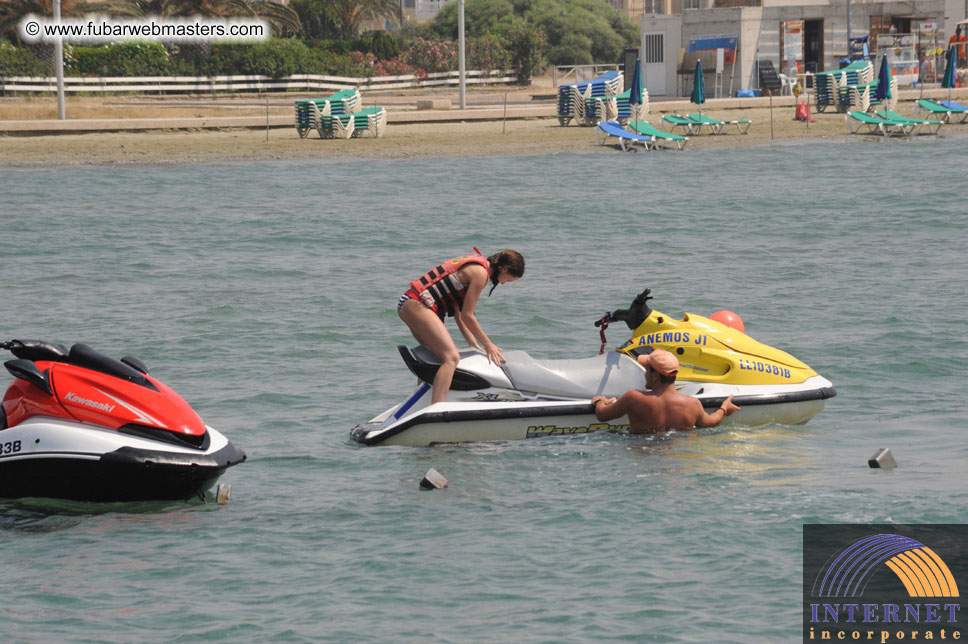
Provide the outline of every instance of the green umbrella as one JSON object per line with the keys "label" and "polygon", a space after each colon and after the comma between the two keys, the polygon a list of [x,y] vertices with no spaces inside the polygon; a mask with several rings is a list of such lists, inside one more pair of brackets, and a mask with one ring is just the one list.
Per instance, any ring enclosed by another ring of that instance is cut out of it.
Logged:
{"label": "green umbrella", "polygon": [[955,70],[956,50],[955,46],[951,46],[948,51],[947,56],[947,60],[944,75],[942,79],[941,86],[949,89],[948,99],[950,102],[951,94],[951,90],[955,85]]}
{"label": "green umbrella", "polygon": [[638,117],[639,106],[643,103],[643,95],[640,68],[640,60],[637,58],[633,74],[630,89],[630,97],[629,101],[632,114],[632,120],[637,121]]}
{"label": "green umbrella", "polygon": [[884,103],[893,98],[891,87],[892,78],[892,74],[886,53],[882,57],[880,69],[878,77],[878,84],[875,93],[874,98]]}
{"label": "green umbrella", "polygon": [[690,100],[693,103],[699,105],[699,112],[701,115],[701,107],[706,99],[705,95],[703,71],[701,60],[697,59],[694,77],[694,84]]}

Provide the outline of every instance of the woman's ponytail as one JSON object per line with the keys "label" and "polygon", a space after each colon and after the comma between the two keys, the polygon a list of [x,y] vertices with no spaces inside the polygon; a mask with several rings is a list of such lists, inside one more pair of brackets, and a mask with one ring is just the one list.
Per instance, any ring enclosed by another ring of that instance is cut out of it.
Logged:
{"label": "woman's ponytail", "polygon": [[502,268],[506,268],[511,276],[518,278],[523,276],[525,269],[525,262],[523,256],[515,250],[506,249],[498,253],[493,254],[487,258],[490,266],[490,280],[492,283],[492,287],[488,295],[489,296],[499,283],[499,278]]}

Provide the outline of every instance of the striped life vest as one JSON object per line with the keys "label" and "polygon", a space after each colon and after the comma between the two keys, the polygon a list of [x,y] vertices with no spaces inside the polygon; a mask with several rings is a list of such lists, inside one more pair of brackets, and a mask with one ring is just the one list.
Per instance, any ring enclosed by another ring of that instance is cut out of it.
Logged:
{"label": "striped life vest", "polygon": [[442,318],[446,315],[451,316],[461,310],[467,287],[461,283],[457,274],[460,269],[469,264],[479,264],[489,271],[489,263],[485,257],[475,254],[470,254],[448,260],[410,283],[408,294],[417,299],[433,310]]}

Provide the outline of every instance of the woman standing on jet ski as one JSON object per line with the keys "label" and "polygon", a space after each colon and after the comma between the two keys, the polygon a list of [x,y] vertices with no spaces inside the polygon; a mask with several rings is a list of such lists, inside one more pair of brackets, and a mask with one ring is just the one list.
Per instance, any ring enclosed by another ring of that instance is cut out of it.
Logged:
{"label": "woman standing on jet ski", "polygon": [[499,348],[485,334],[474,314],[479,298],[488,281],[492,283],[491,293],[497,285],[513,281],[524,275],[525,263],[521,253],[508,249],[485,258],[475,247],[476,254],[470,254],[448,260],[412,282],[398,302],[398,314],[407,325],[416,339],[432,351],[441,362],[432,386],[432,403],[445,401],[460,357],[458,349],[444,323],[444,316],[453,316],[468,345],[486,352],[489,361],[499,365],[506,362]]}

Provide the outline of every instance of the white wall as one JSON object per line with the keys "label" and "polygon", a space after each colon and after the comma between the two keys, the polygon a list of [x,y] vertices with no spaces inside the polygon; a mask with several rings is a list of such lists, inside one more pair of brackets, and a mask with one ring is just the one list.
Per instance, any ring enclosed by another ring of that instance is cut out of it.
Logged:
{"label": "white wall", "polygon": [[[956,23],[960,21],[968,18],[968,4],[963,0],[945,0],[945,5],[944,14],[945,18],[943,26],[945,37],[945,43],[955,33]],[[961,35],[968,35],[963,27]]]}
{"label": "white wall", "polygon": [[[640,24],[643,39],[640,43],[640,57],[645,49],[644,38],[645,33],[663,33],[665,49],[665,83],[656,83],[654,76],[651,72],[645,74],[646,87],[650,95],[661,95],[676,96],[677,82],[676,70],[679,50],[682,46],[682,19],[680,15],[661,15],[643,15]],[[653,91],[657,84],[661,88],[664,84],[665,92],[660,92]]]}

